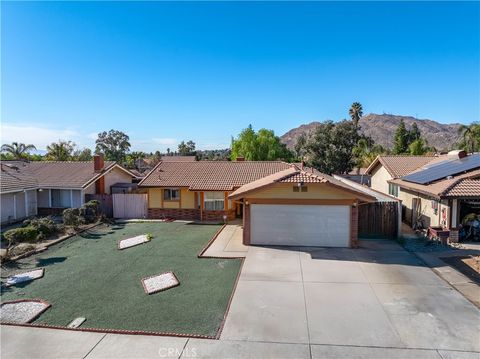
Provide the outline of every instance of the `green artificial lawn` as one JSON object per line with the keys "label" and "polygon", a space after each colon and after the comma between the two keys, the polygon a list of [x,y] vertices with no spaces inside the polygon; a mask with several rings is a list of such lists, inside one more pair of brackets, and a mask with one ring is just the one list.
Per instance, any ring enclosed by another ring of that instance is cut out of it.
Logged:
{"label": "green artificial lawn", "polygon": [[[37,298],[48,302],[53,305],[33,323],[64,326],[77,317],[86,317],[86,322],[81,326],[89,328],[135,330],[215,336],[223,320],[241,263],[239,259],[217,259],[197,258],[197,254],[207,243],[221,226],[215,225],[198,225],[179,223],[144,222],[109,226],[101,225],[52,247],[40,254],[21,260],[14,264],[7,264],[2,271],[2,281],[12,274],[36,267],[45,267],[45,274],[43,278],[16,287],[2,288],[1,302],[18,299]],[[142,287],[141,278],[161,273],[173,270],[181,285],[162,292],[147,295]],[[117,249],[117,241],[150,232],[154,237],[150,242],[122,250]]]}

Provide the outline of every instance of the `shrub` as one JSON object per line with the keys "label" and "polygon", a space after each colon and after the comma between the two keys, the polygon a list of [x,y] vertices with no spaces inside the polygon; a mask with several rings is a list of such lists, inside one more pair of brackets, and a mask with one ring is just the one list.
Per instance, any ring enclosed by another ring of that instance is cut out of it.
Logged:
{"label": "shrub", "polygon": [[76,226],[80,224],[81,223],[80,216],[80,209],[78,208],[68,208],[63,211],[63,223],[68,226]]}
{"label": "shrub", "polygon": [[22,242],[34,242],[37,240],[39,233],[35,228],[28,226],[27,227],[19,228],[12,229],[5,232],[4,235],[5,239],[9,242],[10,245],[15,243]]}
{"label": "shrub", "polygon": [[58,232],[58,227],[52,219],[48,217],[41,218],[34,218],[23,222],[24,226],[34,227],[39,233],[39,239],[45,239]]}

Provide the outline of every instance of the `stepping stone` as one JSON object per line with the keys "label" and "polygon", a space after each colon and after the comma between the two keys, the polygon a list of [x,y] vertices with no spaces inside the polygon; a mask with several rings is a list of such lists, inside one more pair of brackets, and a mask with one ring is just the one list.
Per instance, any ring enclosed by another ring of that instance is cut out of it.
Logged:
{"label": "stepping stone", "polygon": [[86,318],[82,317],[79,317],[75,319],[66,326],[69,328],[77,328],[81,325],[86,321]]}
{"label": "stepping stone", "polygon": [[122,250],[130,247],[149,242],[149,240],[146,235],[140,235],[138,236],[119,241],[118,244],[118,249]]}
{"label": "stepping stone", "polygon": [[161,274],[156,275],[145,278],[142,279],[142,284],[144,289],[147,294],[151,294],[169,289],[176,286],[180,284],[177,278],[173,272],[166,272]]}
{"label": "stepping stone", "polygon": [[8,278],[5,284],[7,287],[16,285],[22,283],[32,281],[39,278],[43,277],[44,273],[44,268],[39,268],[41,269],[37,269],[30,271],[18,274],[15,275]]}
{"label": "stepping stone", "polygon": [[22,324],[29,323],[37,318],[41,314],[51,306],[50,304],[42,300],[28,299],[20,300],[6,302],[1,304],[0,319],[1,323],[13,323]]}

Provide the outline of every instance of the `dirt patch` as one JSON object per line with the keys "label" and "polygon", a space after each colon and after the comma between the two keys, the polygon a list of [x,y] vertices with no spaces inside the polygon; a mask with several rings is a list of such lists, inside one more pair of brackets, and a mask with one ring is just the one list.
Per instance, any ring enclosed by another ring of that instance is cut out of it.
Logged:
{"label": "dirt patch", "polygon": [[458,270],[465,275],[474,282],[480,285],[480,256],[468,256],[459,256],[445,257],[439,258],[451,266]]}

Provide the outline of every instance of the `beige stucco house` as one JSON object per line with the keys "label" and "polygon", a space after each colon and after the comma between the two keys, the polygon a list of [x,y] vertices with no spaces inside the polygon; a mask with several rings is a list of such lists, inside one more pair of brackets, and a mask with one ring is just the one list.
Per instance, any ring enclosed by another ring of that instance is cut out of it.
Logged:
{"label": "beige stucco house", "polygon": [[[366,171],[372,176],[372,188],[394,196],[400,199],[403,205],[403,221],[415,227],[420,226],[424,228],[433,227],[440,227],[444,229],[456,229],[466,215],[473,213],[480,214],[480,154],[467,155],[464,151],[453,151],[447,155],[437,156],[379,156]],[[425,178],[417,182],[414,177]],[[467,161],[472,165],[466,166]]]}
{"label": "beige stucco house", "polygon": [[160,162],[140,183],[138,187],[148,189],[148,218],[159,218],[189,219],[207,221],[221,221],[243,218],[244,232],[244,244],[250,244],[347,247],[356,245],[358,227],[357,206],[364,202],[375,201],[374,197],[350,187],[332,177],[323,174],[307,172],[292,164],[279,161],[200,161],[196,162]]}

